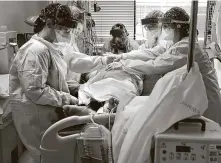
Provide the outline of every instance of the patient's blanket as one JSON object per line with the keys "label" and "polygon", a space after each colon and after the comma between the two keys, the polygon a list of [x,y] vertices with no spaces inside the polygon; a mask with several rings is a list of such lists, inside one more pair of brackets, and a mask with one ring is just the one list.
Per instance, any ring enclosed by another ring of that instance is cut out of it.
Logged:
{"label": "patient's blanket", "polygon": [[114,98],[122,102],[127,101],[132,98],[141,94],[142,93],[143,85],[143,81],[141,77],[137,75],[131,74],[128,73],[122,70],[118,70],[106,71],[103,68],[96,76],[92,78],[86,83],[80,86],[78,95],[79,97],[80,104],[84,104],[88,105],[92,99],[96,100],[101,102],[109,100],[110,98]]}
{"label": "patient's blanket", "polygon": [[117,110],[115,121],[112,131],[112,135],[113,155],[115,163],[151,163],[150,151],[153,135],[163,132],[175,123],[183,119],[196,115],[202,115],[208,106],[206,91],[198,66],[195,62],[194,66],[188,74],[185,66],[167,74],[157,82],[150,96],[136,97],[126,106]]}

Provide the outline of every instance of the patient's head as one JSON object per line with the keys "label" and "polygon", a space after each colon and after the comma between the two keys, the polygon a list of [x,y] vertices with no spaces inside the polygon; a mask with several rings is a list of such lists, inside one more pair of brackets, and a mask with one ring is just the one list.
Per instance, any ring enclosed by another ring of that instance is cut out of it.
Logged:
{"label": "patient's head", "polygon": [[119,23],[118,23],[114,25],[110,31],[110,36],[111,34],[112,38],[110,42],[111,50],[112,53],[117,54],[121,53],[122,51],[123,53],[127,52],[128,44],[128,38],[129,34],[126,29],[126,28],[123,24]]}

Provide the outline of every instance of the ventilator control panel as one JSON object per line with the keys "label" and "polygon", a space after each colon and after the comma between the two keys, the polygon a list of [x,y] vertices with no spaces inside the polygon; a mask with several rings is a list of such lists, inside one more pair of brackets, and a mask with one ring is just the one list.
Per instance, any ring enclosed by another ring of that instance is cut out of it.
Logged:
{"label": "ventilator control panel", "polygon": [[161,142],[161,143],[158,156],[159,156],[157,160],[161,163],[221,163],[221,144],[219,145],[211,144],[191,143],[171,142]]}

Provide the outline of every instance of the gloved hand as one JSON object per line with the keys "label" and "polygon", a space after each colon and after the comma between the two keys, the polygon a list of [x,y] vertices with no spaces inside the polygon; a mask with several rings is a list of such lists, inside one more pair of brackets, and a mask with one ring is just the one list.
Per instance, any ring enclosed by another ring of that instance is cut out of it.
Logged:
{"label": "gloved hand", "polygon": [[91,113],[95,113],[94,111],[90,109],[86,106],[69,105],[68,105],[64,105],[66,106],[63,106],[63,109],[66,116],[82,116],[89,115]]}
{"label": "gloved hand", "polygon": [[114,61],[114,62],[118,62],[122,59],[122,55],[117,55]]}
{"label": "gloved hand", "polygon": [[105,70],[107,71],[116,70],[121,70],[123,66],[121,62],[114,62],[108,65],[107,66]]}
{"label": "gloved hand", "polygon": [[109,56],[104,56],[105,62],[107,65],[113,62],[114,62],[115,59],[117,59],[117,56],[113,55]]}
{"label": "gloved hand", "polygon": [[74,81],[67,81],[69,90],[71,95],[74,96],[76,96],[78,92],[80,85],[78,82]]}
{"label": "gloved hand", "polygon": [[[110,58],[114,58],[114,60],[112,62],[117,62],[120,61],[122,59],[122,56],[118,54],[111,53],[111,52],[105,53],[105,54],[103,54],[103,56],[110,57]],[[111,63],[111,62],[110,63]],[[109,63],[108,63],[109,64]]]}
{"label": "gloved hand", "polygon": [[76,97],[72,96],[71,97],[70,105],[75,105],[79,103],[79,101]]}

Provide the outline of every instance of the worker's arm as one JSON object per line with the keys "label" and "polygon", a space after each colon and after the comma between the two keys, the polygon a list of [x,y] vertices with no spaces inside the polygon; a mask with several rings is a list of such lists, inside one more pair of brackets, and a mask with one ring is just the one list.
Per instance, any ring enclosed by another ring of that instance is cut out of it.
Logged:
{"label": "worker's arm", "polygon": [[136,40],[130,39],[130,46],[129,50],[131,51],[132,50],[138,50],[139,49],[139,45]]}
{"label": "worker's arm", "polygon": [[134,50],[128,53],[125,53],[121,54],[121,59],[126,60],[128,59],[133,60],[140,60],[144,61],[153,60],[166,51],[162,46],[158,45],[153,48],[151,49],[142,49]]}
{"label": "worker's arm", "polygon": [[104,67],[108,64],[114,61],[115,57],[113,56],[85,56],[80,53],[75,52],[74,54],[69,55],[69,58],[66,57],[67,63],[68,61],[68,66],[69,70],[70,70],[77,73],[86,73],[94,71],[100,69]]}
{"label": "worker's arm", "polygon": [[67,63],[68,65],[68,69],[71,71],[78,73],[87,73],[101,68],[107,64],[108,57],[94,56],[89,56],[85,54],[78,52],[73,51],[73,49],[71,45],[67,44],[65,48],[62,51],[62,52],[64,55],[64,59]]}
{"label": "worker's arm", "polygon": [[25,92],[26,96],[32,101],[37,104],[42,105],[48,105],[58,107],[63,107],[64,105],[71,104],[75,104],[77,103],[77,99],[68,93],[60,91],[58,91],[52,87],[48,85],[47,84],[47,80],[49,73],[53,73],[54,72],[49,72],[50,67],[49,69],[50,62],[51,60],[49,55],[48,52],[44,52],[38,53],[38,54],[30,50],[29,51],[26,57],[21,65],[18,72],[18,76],[22,87]]}
{"label": "worker's arm", "polygon": [[159,56],[154,60],[149,60],[145,62],[146,61],[138,60],[121,60],[122,67],[125,71],[136,74],[148,75],[159,74],[163,74],[169,72],[173,70],[181,67],[185,65],[187,62],[188,43],[186,42],[179,42],[181,43],[177,43],[176,46],[174,46],[169,49],[164,53]]}
{"label": "worker's arm", "polygon": [[152,47],[149,47],[148,42],[149,41],[146,41],[144,42],[140,45],[138,49],[141,50],[146,49],[150,49]]}

